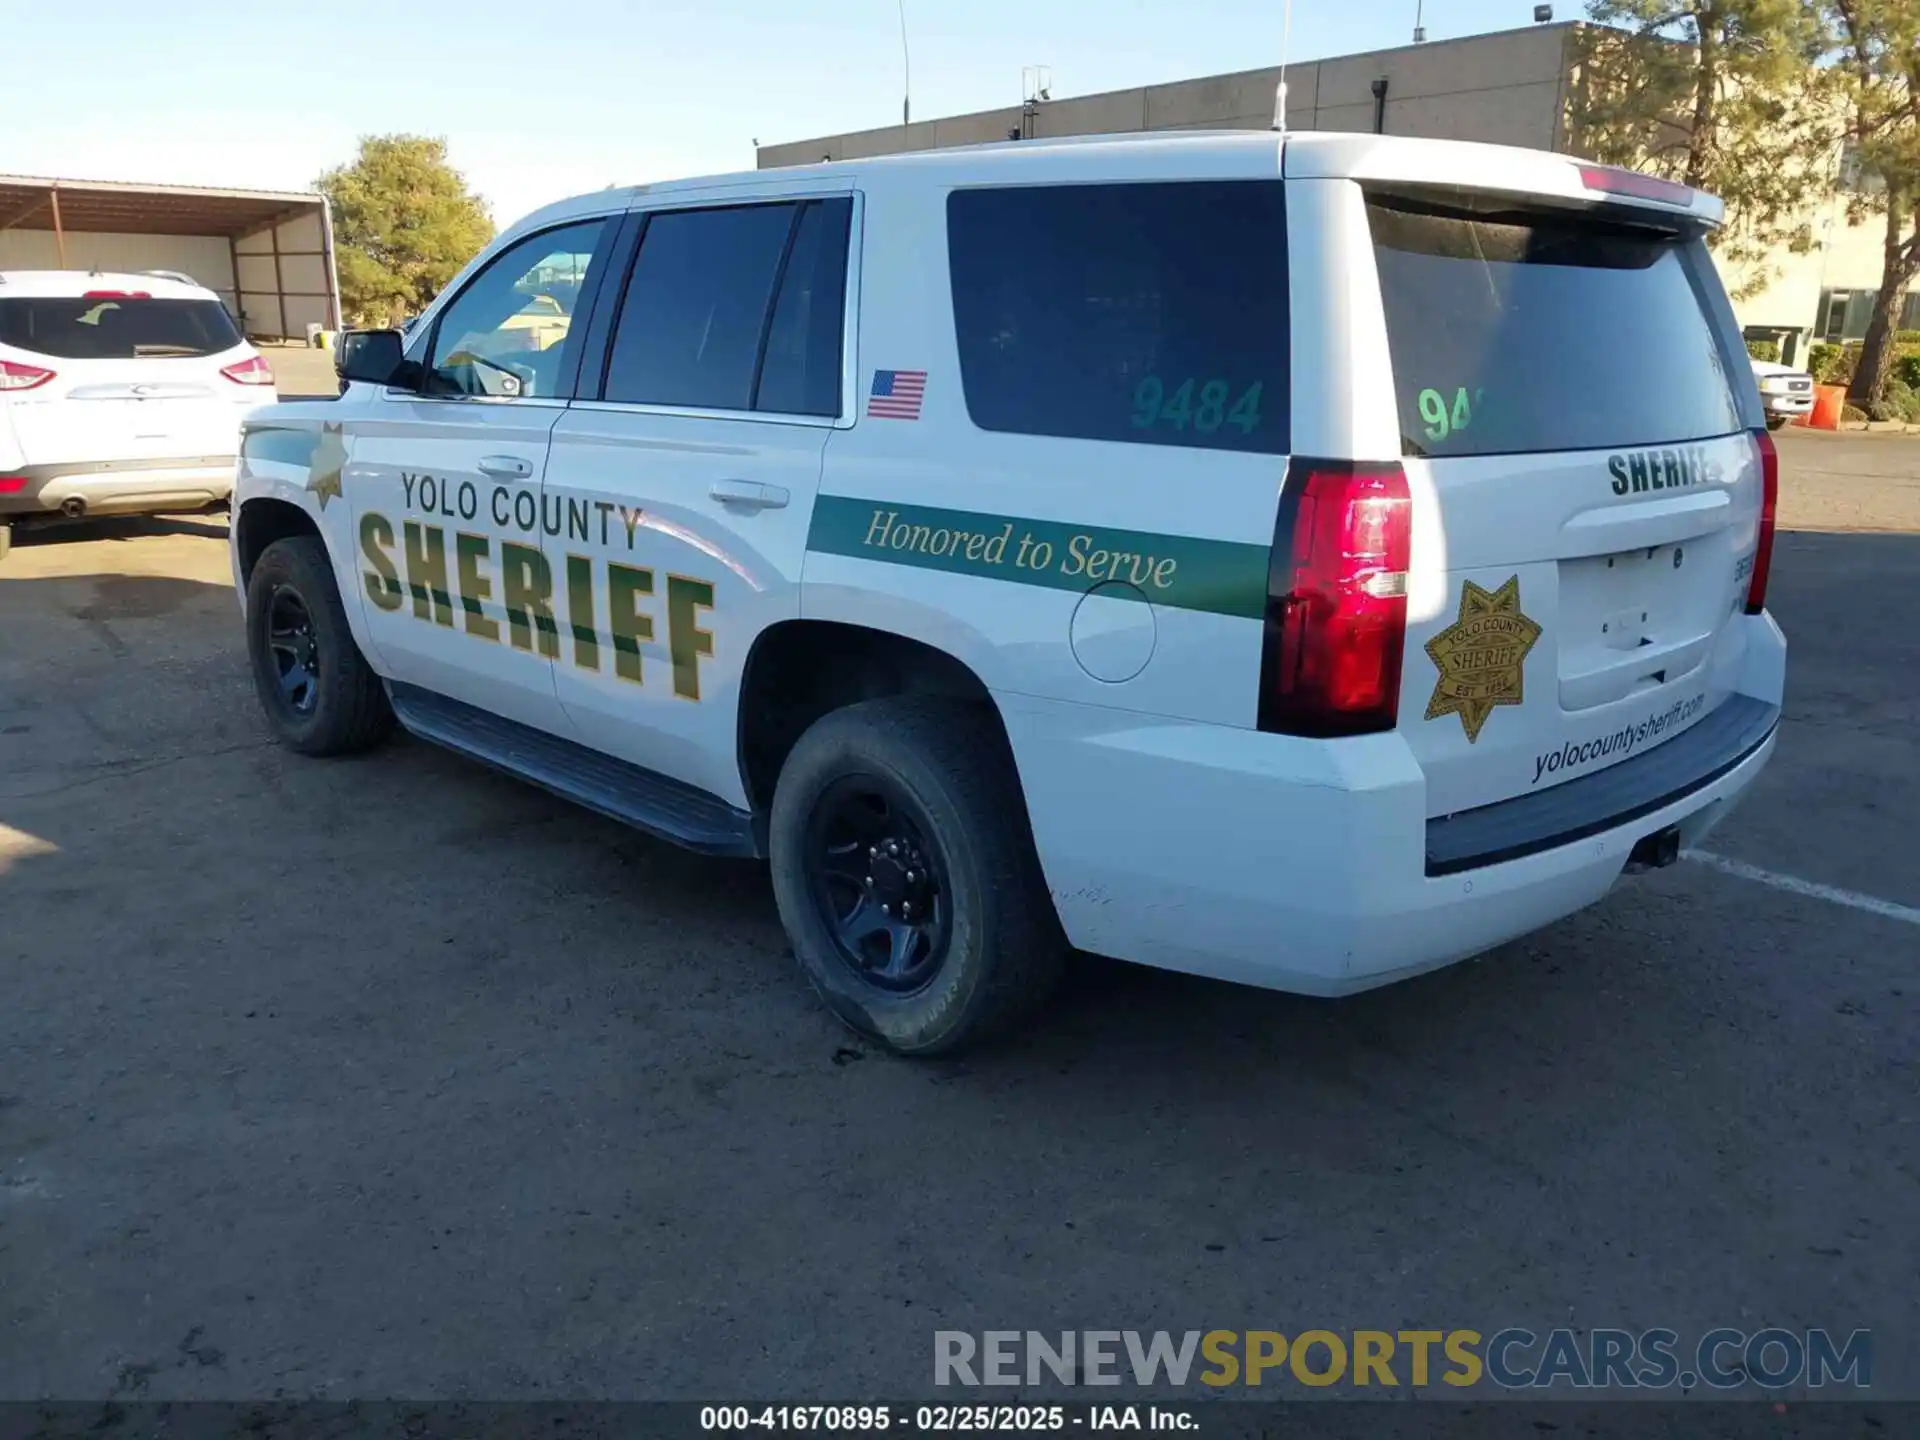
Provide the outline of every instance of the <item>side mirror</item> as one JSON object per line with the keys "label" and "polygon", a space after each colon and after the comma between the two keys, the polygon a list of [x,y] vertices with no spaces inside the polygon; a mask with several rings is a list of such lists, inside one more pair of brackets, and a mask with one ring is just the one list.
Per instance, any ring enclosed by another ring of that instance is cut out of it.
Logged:
{"label": "side mirror", "polygon": [[346,331],[337,339],[335,353],[335,371],[342,381],[358,381],[381,385],[406,384],[403,334],[397,329]]}

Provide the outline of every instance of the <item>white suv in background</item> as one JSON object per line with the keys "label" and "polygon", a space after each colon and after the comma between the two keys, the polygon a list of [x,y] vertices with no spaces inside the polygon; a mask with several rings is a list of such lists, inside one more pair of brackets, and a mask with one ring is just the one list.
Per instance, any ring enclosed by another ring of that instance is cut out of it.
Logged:
{"label": "white suv in background", "polygon": [[152,274],[0,271],[0,555],[5,555],[13,525],[32,518],[199,509],[226,501],[231,494],[240,423],[249,412],[276,399],[272,369],[244,337],[215,293],[190,281]]}

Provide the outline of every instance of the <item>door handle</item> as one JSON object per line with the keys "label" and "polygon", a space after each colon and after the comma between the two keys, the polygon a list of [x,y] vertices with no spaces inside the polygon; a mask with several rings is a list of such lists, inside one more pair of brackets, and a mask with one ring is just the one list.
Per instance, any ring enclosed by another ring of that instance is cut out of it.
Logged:
{"label": "door handle", "polygon": [[482,457],[476,465],[482,473],[498,478],[526,478],[532,474],[532,464],[526,460],[516,456],[495,455]]}
{"label": "door handle", "polygon": [[765,483],[740,479],[724,479],[713,483],[709,493],[712,498],[726,504],[751,509],[772,509],[785,507],[789,502],[790,496],[787,489]]}

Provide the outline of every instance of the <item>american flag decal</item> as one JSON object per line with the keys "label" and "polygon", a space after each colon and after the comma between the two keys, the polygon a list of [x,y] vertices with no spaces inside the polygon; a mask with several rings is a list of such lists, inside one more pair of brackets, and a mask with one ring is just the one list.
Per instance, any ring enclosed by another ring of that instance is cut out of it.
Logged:
{"label": "american flag decal", "polygon": [[921,370],[875,370],[866,412],[869,418],[893,418],[917,421],[920,415],[928,372]]}

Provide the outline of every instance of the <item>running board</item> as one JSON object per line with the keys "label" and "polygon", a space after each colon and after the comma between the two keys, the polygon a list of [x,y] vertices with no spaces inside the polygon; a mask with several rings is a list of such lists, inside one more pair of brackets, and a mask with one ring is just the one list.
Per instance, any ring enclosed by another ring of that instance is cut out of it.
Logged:
{"label": "running board", "polygon": [[702,790],[559,737],[410,684],[390,683],[388,687],[395,715],[412,735],[525,781],[610,818],[694,851],[720,856],[761,857],[753,816]]}

